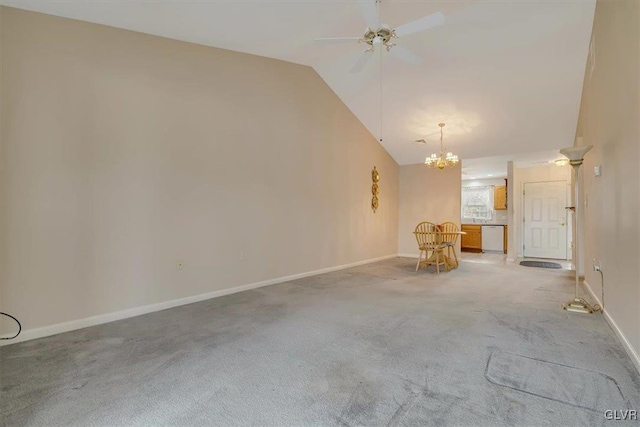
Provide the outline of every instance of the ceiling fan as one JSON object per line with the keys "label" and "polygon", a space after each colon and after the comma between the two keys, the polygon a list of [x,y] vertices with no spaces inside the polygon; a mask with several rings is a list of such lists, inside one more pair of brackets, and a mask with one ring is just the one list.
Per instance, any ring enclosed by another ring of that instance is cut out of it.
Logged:
{"label": "ceiling fan", "polygon": [[366,43],[368,46],[352,68],[350,72],[355,73],[360,72],[377,48],[381,50],[383,47],[391,54],[401,59],[410,64],[417,64],[421,62],[421,58],[406,48],[392,43],[394,39],[440,26],[444,23],[445,18],[443,13],[437,12],[399,26],[393,29],[388,25],[380,22],[379,17],[379,10],[380,0],[375,0],[375,2],[359,3],[361,7],[367,26],[363,36],[357,37],[347,37],[317,38],[314,42],[327,44],[342,43]]}

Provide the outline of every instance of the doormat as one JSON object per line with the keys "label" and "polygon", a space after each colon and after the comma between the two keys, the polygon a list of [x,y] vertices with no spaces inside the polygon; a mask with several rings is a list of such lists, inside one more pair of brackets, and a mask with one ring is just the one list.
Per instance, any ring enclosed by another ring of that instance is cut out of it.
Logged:
{"label": "doormat", "polygon": [[485,378],[493,384],[572,406],[600,413],[609,408],[627,408],[627,403],[615,379],[602,373],[566,365],[509,353],[497,351],[490,356],[485,373]]}
{"label": "doormat", "polygon": [[521,260],[520,265],[530,267],[537,267],[546,268],[557,269],[561,269],[562,267],[560,264],[552,262],[532,261],[522,261]]}

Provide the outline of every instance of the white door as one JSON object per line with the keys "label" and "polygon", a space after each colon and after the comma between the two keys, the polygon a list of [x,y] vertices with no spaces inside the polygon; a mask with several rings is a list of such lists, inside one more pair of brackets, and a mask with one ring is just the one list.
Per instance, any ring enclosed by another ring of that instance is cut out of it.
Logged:
{"label": "white door", "polygon": [[525,257],[567,259],[567,217],[568,213],[566,209],[568,183],[564,181],[554,181],[552,182],[536,182],[524,184],[524,248],[523,252]]}

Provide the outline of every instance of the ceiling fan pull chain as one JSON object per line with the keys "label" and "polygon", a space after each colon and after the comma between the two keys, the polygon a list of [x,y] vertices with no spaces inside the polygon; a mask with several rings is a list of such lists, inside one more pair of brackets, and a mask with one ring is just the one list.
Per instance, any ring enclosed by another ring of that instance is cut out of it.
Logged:
{"label": "ceiling fan pull chain", "polygon": [[382,51],[383,50],[379,49],[379,100],[380,104],[379,119],[379,140],[382,144],[383,141],[382,134],[382,120],[383,116],[382,111],[383,106],[382,97]]}

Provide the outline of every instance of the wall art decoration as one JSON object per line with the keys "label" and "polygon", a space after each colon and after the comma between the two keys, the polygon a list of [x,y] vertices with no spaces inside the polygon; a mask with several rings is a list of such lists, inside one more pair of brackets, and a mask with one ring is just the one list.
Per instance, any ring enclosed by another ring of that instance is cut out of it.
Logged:
{"label": "wall art decoration", "polygon": [[380,176],[375,166],[374,167],[372,171],[372,182],[373,180],[372,189],[372,195],[371,207],[374,213],[375,213],[379,205],[379,200],[378,196],[379,192],[379,185],[378,183],[380,179]]}

